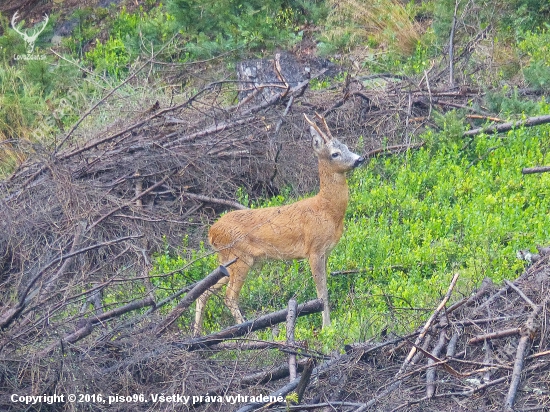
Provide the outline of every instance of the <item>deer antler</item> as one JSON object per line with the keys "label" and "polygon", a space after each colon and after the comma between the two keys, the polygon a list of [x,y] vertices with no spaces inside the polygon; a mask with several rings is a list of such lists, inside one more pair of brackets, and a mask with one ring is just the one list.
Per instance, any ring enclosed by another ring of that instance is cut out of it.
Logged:
{"label": "deer antler", "polygon": [[321,121],[324,127],[327,132],[328,137],[332,140],[334,139],[324,117],[318,113],[316,111],[315,113],[316,117]]}
{"label": "deer antler", "polygon": [[44,20],[42,28],[35,33],[29,36],[26,32],[23,32],[17,29],[16,23],[18,16],[18,12],[15,12],[12,17],[11,22],[13,30],[22,36],[24,40],[27,44],[27,53],[30,54],[33,52],[36,40],[38,37],[44,30],[49,20],[49,17],[46,13]]}
{"label": "deer antler", "polygon": [[[332,136],[327,135],[319,128],[317,124],[310,119],[308,117],[305,113],[304,116],[306,120],[310,125],[310,126],[314,128],[316,132],[320,135],[327,144],[332,140]],[[321,118],[323,121],[328,131],[328,127],[326,126],[326,122],[324,122],[324,118],[316,113],[316,116]]]}

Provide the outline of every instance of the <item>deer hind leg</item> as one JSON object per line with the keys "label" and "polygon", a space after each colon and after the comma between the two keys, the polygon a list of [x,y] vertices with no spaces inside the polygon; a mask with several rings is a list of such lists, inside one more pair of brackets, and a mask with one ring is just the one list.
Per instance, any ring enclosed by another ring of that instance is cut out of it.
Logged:
{"label": "deer hind leg", "polygon": [[245,321],[238,305],[240,292],[245,281],[247,275],[253,264],[253,259],[240,256],[236,262],[231,265],[228,269],[230,273],[229,282],[226,289],[225,304],[231,312],[237,323],[244,323]]}
{"label": "deer hind leg", "polygon": [[205,292],[198,298],[196,302],[196,306],[195,321],[193,331],[195,336],[199,336],[202,330],[204,315],[204,311],[208,300],[211,295],[217,291],[222,287],[229,282],[229,277],[224,277]]}
{"label": "deer hind leg", "polygon": [[323,327],[330,325],[330,314],[327,283],[326,264],[326,256],[323,254],[319,255],[311,255],[309,258],[309,262],[315,284],[318,298],[323,300],[324,307],[322,315],[322,323]]}

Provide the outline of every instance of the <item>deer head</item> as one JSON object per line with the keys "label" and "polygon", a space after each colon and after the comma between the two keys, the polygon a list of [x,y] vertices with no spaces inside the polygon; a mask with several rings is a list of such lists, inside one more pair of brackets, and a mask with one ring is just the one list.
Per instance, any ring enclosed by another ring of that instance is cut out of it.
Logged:
{"label": "deer head", "polygon": [[13,30],[14,30],[23,37],[24,40],[27,44],[27,54],[30,54],[34,51],[35,43],[38,37],[46,27],[49,20],[48,15],[45,15],[43,23],[41,28],[31,35],[28,35],[26,31],[23,32],[19,30],[16,25],[16,22],[18,18],[18,11],[13,16],[11,22]]}

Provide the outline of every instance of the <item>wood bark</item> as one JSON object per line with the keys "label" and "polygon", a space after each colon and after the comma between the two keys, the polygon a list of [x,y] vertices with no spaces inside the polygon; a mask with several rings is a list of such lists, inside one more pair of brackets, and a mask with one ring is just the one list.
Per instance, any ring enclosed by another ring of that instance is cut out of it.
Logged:
{"label": "wood bark", "polygon": [[[285,309],[236,325],[232,326],[216,333],[182,342],[177,342],[176,346],[188,351],[192,351],[206,348],[226,340],[246,335],[253,331],[263,329],[285,321],[289,310]],[[320,312],[323,310],[323,301],[320,299],[316,299],[297,306],[297,314],[298,317]]]}
{"label": "wood bark", "polygon": [[478,128],[466,131],[462,134],[465,137],[475,136],[483,133],[487,134],[498,133],[502,133],[507,132],[515,128],[524,127],[531,127],[540,125],[550,123],[550,115],[545,115],[541,116],[538,116],[515,122],[509,122],[501,124]]}
{"label": "wood bark", "polygon": [[165,332],[169,326],[177,320],[186,309],[208,289],[216,284],[220,279],[230,275],[225,266],[221,265],[208,275],[201,281],[197,283],[193,289],[191,289],[166,318],[156,329],[156,335],[158,336]]}

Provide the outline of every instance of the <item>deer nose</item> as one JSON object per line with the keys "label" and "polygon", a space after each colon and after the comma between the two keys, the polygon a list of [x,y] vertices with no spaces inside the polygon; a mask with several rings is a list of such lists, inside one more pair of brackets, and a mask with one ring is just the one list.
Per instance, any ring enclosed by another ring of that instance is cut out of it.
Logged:
{"label": "deer nose", "polygon": [[355,161],[354,166],[354,167],[358,167],[362,165],[364,163],[366,159],[364,157],[360,157]]}

